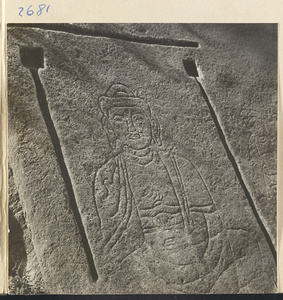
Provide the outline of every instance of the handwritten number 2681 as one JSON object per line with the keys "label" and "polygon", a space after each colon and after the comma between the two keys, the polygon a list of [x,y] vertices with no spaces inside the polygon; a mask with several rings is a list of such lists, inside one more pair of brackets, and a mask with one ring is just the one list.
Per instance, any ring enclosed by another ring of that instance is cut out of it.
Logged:
{"label": "handwritten number 2681", "polygon": [[[39,10],[35,11],[32,9],[32,5],[29,6],[26,11],[27,16],[32,16],[36,11],[36,13],[39,17],[42,13],[45,8],[47,10],[44,10],[48,13],[50,5],[46,6],[46,4],[39,4],[38,9]],[[19,11],[19,16],[23,17],[22,13],[24,10],[24,8],[23,7],[19,7],[20,13]]]}

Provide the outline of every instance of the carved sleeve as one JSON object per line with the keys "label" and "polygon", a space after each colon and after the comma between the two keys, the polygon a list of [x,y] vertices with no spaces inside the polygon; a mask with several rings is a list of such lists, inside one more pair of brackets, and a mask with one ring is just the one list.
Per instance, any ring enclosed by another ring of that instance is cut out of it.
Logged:
{"label": "carved sleeve", "polygon": [[[96,175],[94,192],[96,205],[101,222],[101,228],[105,246],[104,251],[109,251],[115,248],[120,248],[116,246],[122,243],[122,244],[127,245],[129,249],[133,246],[131,241],[129,239],[130,237],[127,233],[128,228],[133,227],[131,224],[133,217],[133,203],[132,194],[125,170],[125,165],[121,159],[117,158],[111,160],[100,169]],[[124,250],[123,254],[127,253],[128,248]],[[124,242],[126,238],[127,242]]]}

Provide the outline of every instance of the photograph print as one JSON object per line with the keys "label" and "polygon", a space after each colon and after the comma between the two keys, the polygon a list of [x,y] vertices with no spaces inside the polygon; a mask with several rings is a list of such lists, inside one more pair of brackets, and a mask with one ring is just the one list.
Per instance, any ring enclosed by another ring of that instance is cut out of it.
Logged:
{"label": "photograph print", "polygon": [[9,289],[11,294],[202,294],[275,293],[277,289],[276,261],[277,119],[277,24],[152,24],[148,23],[114,24],[54,24],[8,24],[7,50],[8,62],[9,231]]}

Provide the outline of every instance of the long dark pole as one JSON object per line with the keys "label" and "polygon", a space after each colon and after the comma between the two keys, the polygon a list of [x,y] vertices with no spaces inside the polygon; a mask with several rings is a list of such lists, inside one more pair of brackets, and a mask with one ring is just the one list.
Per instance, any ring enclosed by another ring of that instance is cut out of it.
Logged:
{"label": "long dark pole", "polygon": [[80,234],[82,241],[86,254],[92,278],[96,281],[98,279],[98,275],[95,266],[93,257],[78,208],[71,180],[64,158],[59,138],[52,119],[50,113],[46,95],[39,76],[38,71],[39,68],[43,68],[43,50],[40,48],[25,48],[21,50],[21,60],[24,66],[29,69],[33,78],[35,84],[37,95],[38,101],[41,111],[43,117],[52,143],[54,148],[57,159],[60,169],[62,177],[64,181],[69,198],[71,208],[73,212]]}
{"label": "long dark pole", "polygon": [[194,78],[199,86],[202,94],[209,109],[210,113],[215,125],[221,141],[226,152],[227,156],[231,163],[237,176],[239,182],[243,190],[259,226],[265,237],[271,252],[275,261],[277,261],[277,257],[275,248],[272,242],[271,238],[264,225],[258,213],[251,195],[248,188],[245,183],[242,175],[235,158],[227,142],[226,137],[219,122],[216,114],[214,109],[211,104],[209,99],[200,81],[197,79],[198,75],[197,67],[193,59],[187,59],[183,61],[184,67],[186,71],[189,76]]}

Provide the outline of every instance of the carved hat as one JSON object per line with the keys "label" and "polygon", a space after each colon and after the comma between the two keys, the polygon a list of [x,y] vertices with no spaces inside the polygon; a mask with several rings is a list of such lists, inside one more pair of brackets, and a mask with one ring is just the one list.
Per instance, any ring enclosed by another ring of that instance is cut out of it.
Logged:
{"label": "carved hat", "polygon": [[135,94],[129,88],[122,84],[114,84],[107,90],[106,95],[99,97],[98,101],[100,108],[103,113],[103,114],[107,115],[108,112],[110,108],[117,107],[132,107],[137,106],[141,108],[150,116],[150,109],[146,101],[145,100],[135,96]]}

